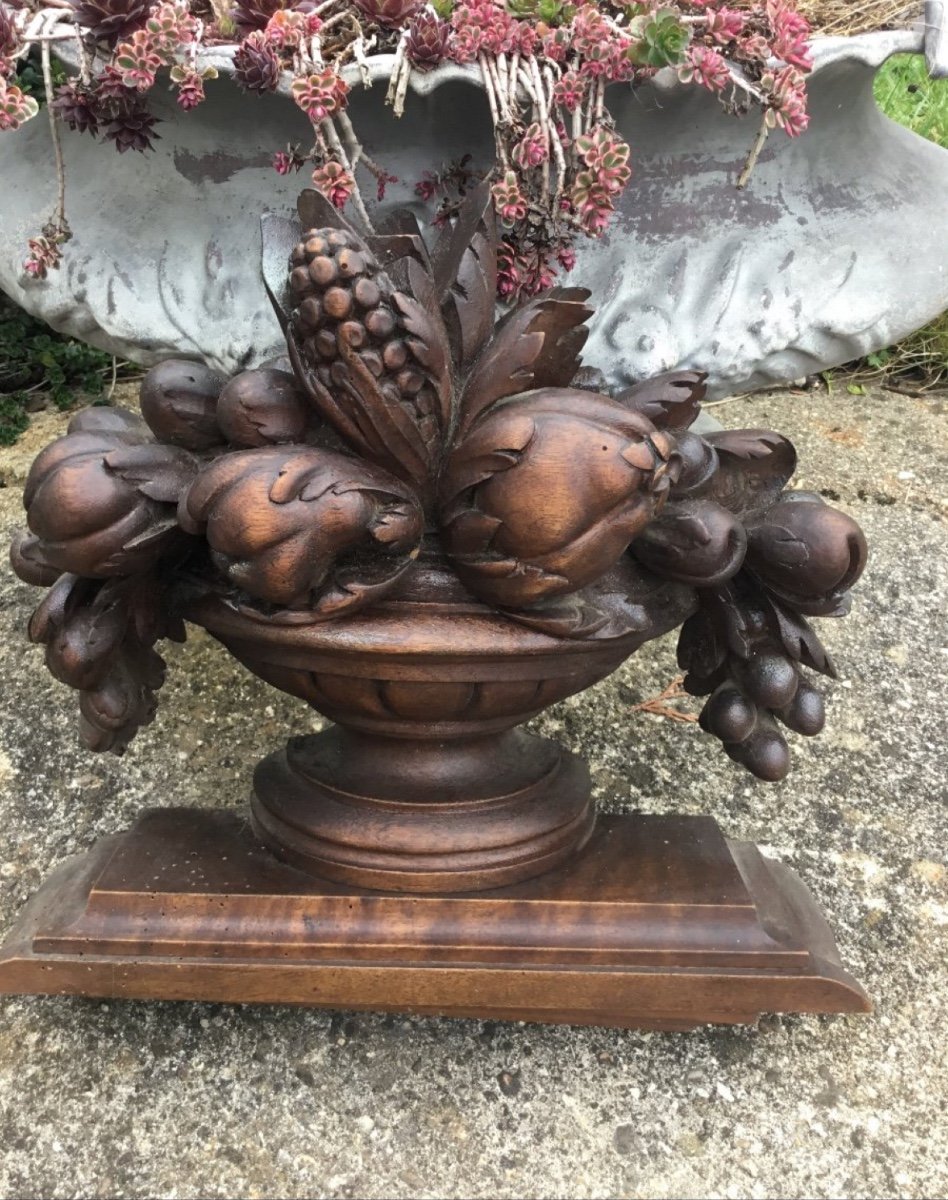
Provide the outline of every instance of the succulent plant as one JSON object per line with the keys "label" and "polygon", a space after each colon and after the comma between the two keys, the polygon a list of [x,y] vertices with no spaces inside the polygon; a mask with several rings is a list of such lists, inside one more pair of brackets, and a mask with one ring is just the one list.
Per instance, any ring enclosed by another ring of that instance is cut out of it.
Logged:
{"label": "succulent plant", "polygon": [[369,20],[387,29],[400,28],[424,6],[424,0],[352,0],[356,8]]}
{"label": "succulent plant", "polygon": [[96,40],[113,44],[145,26],[153,0],[74,0],[73,6],[76,23],[82,28],[87,29]]}
{"label": "succulent plant", "polygon": [[247,91],[262,94],[274,91],[279,83],[282,67],[279,57],[262,32],[254,32],[245,38],[234,53],[234,76],[240,87]]}
{"label": "succulent plant", "polygon": [[155,132],[154,128],[158,121],[143,105],[134,104],[126,108],[122,107],[109,119],[105,128],[105,138],[113,142],[118,152],[123,153],[131,149],[140,153],[152,149],[155,140],[160,140],[160,135]]}
{"label": "succulent plant", "polygon": [[413,65],[421,71],[433,69],[444,59],[447,51],[451,28],[448,22],[442,19],[435,13],[426,9],[415,14],[409,24],[406,51]]}
{"label": "succulent plant", "polygon": [[99,129],[100,112],[98,99],[94,88],[83,84],[80,80],[71,80],[58,88],[51,106],[67,126],[75,132],[97,134]]}

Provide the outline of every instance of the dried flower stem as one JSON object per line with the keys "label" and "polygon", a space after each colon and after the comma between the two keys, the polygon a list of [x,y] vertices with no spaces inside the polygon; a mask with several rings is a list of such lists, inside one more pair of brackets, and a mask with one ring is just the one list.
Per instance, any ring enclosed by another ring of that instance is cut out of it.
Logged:
{"label": "dried flower stem", "polygon": [[559,140],[551,125],[547,105],[546,93],[536,57],[530,56],[528,62],[535,93],[540,125],[544,133],[547,149],[547,156],[542,165],[541,199],[544,204],[548,204],[550,193],[550,156],[552,152],[552,143]]}
{"label": "dried flower stem", "polygon": [[356,179],[354,173],[354,166],[347,154],[336,128],[332,118],[326,118],[320,126],[330,147],[342,166],[349,174],[352,179],[353,186],[352,197],[353,203],[366,230],[369,234],[374,234],[375,230],[367,210]]}
{"label": "dried flower stem", "polygon": [[556,179],[554,191],[554,201],[558,201],[564,189],[566,170],[565,156],[559,134],[555,126],[555,112],[553,104],[553,94],[555,83],[553,73],[548,65],[544,65],[543,76],[547,86],[549,95],[548,106],[548,117],[551,128],[551,145],[556,167]]}
{"label": "dried flower stem", "polygon": [[357,165],[361,165],[378,180],[388,179],[387,172],[370,156],[366,152],[346,111],[342,110],[333,118],[340,129],[350,154],[351,164],[353,172]]}
{"label": "dried flower stem", "polygon": [[[57,183],[56,225],[59,232],[65,232],[67,228],[65,209],[65,193],[66,185],[65,172],[58,119],[52,104],[54,97],[54,88],[52,75],[50,45],[48,41],[44,41],[41,48],[41,60],[47,111],[54,154]],[[58,13],[51,24],[60,18]]]}
{"label": "dried flower stem", "polygon": [[745,188],[750,178],[770,131],[765,114],[754,142],[736,185],[739,190]]}
{"label": "dried flower stem", "polygon": [[385,100],[386,105],[394,105],[402,69],[406,59],[407,47],[407,35],[403,34],[397,45]]}

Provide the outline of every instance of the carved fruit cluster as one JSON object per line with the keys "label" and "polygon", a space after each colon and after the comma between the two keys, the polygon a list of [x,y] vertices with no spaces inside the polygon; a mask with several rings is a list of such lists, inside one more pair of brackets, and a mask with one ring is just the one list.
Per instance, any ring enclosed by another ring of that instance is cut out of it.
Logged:
{"label": "carved fruit cluster", "polygon": [[45,643],[51,671],[81,691],[84,738],[96,748],[120,749],[152,713],[164,666],[151,648],[158,637],[181,634],[172,619],[176,596],[210,591],[261,622],[309,623],[353,613],[397,588],[427,536],[474,597],[550,635],[586,639],[628,637],[636,643],[685,621],[678,650],[691,692],[710,696],[700,720],[733,757],[762,778],[781,778],[790,761],[778,724],[808,735],[822,726],[822,701],[797,668],[833,669],[804,615],[838,614],[865,561],[865,543],[855,523],[811,495],[786,491],[797,461],[791,444],[775,433],[747,430],[700,436],[692,430],[705,389],[699,373],[677,371],[610,396],[579,365],[590,310],[581,289],[558,289],[536,297],[495,324],[494,305],[498,244],[489,191],[481,186],[429,250],[414,220],[402,218],[388,231],[363,240],[319,193],[302,194],[301,229],[273,218],[264,225],[264,262],[289,261],[289,272],[266,282],[286,334],[291,373],[277,364],[223,380],[197,363],[167,362],[153,369],[142,384],[141,419],[112,409],[85,412],[35,461],[25,493],[30,533],[14,545],[14,565],[24,579],[54,587],[33,621],[32,637]]}

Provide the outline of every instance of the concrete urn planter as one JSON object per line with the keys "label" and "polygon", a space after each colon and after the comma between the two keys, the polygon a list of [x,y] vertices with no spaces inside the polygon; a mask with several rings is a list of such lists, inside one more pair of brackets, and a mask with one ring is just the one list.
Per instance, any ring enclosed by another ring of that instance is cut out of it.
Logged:
{"label": "concrete urn planter", "polygon": [[[734,187],[755,133],[755,123],[728,117],[710,94],[662,78],[637,91],[612,89],[608,103],[623,137],[632,145],[634,176],[612,225],[600,242],[582,241],[572,281],[590,287],[598,307],[586,353],[617,387],[679,366],[707,371],[712,395],[724,395],[793,379],[889,345],[948,307],[948,272],[941,248],[948,244],[948,152],[898,126],[879,113],[871,93],[875,71],[892,54],[921,52],[922,32],[898,31],[814,41],[810,130],[794,142],[778,133],[769,139],[746,190]],[[73,238],[61,269],[42,282],[26,281],[21,270],[25,240],[52,201],[52,155],[46,123],[36,121],[0,139],[0,285],[16,302],[64,332],[148,365],[170,355],[194,357],[228,373],[280,353],[281,333],[259,285],[259,213],[290,213],[300,180],[278,178],[271,166],[272,151],[303,137],[306,120],[286,96],[245,96],[227,76],[232,60],[225,49],[207,58],[222,75],[196,113],[181,113],[169,92],[153,94],[161,138],[152,154],[120,157],[80,135],[64,132]],[[384,205],[422,207],[413,189],[423,172],[466,153],[485,166],[493,159],[490,117],[477,74],[451,65],[414,77],[405,115],[397,121],[383,103],[390,58],[372,60],[373,88],[352,87],[349,110],[368,150],[398,178]]]}

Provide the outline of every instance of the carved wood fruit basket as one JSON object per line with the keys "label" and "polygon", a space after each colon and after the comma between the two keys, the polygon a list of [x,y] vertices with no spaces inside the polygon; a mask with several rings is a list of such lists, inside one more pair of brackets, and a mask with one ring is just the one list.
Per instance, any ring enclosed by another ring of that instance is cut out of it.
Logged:
{"label": "carved wood fruit basket", "polygon": [[557,866],[588,841],[594,819],[588,772],[583,762],[554,743],[514,728],[550,705],[608,676],[644,639],[640,633],[606,640],[562,639],[524,626],[475,601],[439,563],[421,562],[395,596],[355,616],[321,624],[273,626],[205,597],[187,615],[212,632],[250,671],[284,691],[302,698],[336,724],[325,733],[295,739],[256,768],[252,808],[254,827],[261,839],[288,861],[329,878],[372,888],[418,891],[473,890],[517,882]]}
{"label": "carved wood fruit basket", "polygon": [[[699,720],[735,760],[763,779],[782,779],[790,764],[784,729],[812,736],[823,726],[823,700],[799,670],[834,671],[807,617],[840,614],[867,555],[859,527],[811,493],[787,489],[797,461],[789,441],[768,431],[693,432],[705,386],[698,372],[674,372],[610,396],[601,373],[581,366],[588,294],[576,288],[542,293],[496,322],[497,236],[489,191],[475,190],[431,250],[410,217],[363,238],[317,193],[302,194],[299,224],[271,218],[264,225],[264,277],[287,338],[288,360],[224,381],[194,362],[164,362],[142,384],[142,417],[115,409],[86,409],[34,463],[25,492],[29,530],[14,543],[12,561],[20,576],[50,589],[30,623],[53,675],[80,691],[81,731],[90,748],[120,752],[153,715],[165,665],[153,648],[159,637],[184,637],[184,618],[204,626],[257,676],[310,704],[335,724],[266,758],[255,771],[251,835],[223,816],[211,837],[200,814],[150,815],[106,857],[78,865],[25,922],[0,972],[0,989],[51,988],[48,954],[58,954],[59,990],[328,1003],[679,1027],[699,1020],[746,1019],[762,1007],[862,1008],[866,997],[840,970],[827,929],[802,885],[746,848],[729,847],[711,822],[659,828],[634,815],[595,828],[587,769],[576,756],[517,727],[549,705],[606,677],[643,643],[680,625],[679,658],[689,692],[709,697]],[[526,965],[550,964],[554,1001],[523,978]],[[290,943],[267,958],[267,925],[294,930]],[[305,962],[304,975],[258,974],[289,956]],[[364,994],[355,963],[389,963]],[[431,962],[467,962],[457,978],[431,975]],[[509,991],[484,1002],[485,969]],[[756,991],[729,983],[731,969],[751,973]],[[573,1002],[578,970],[589,995]]]}

